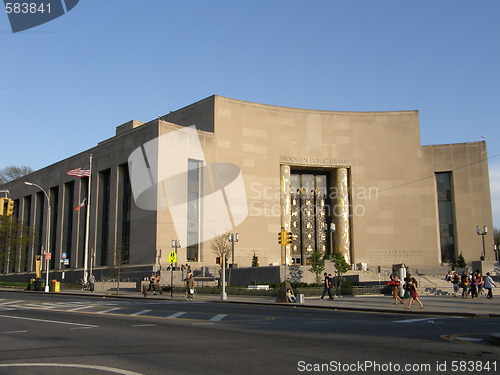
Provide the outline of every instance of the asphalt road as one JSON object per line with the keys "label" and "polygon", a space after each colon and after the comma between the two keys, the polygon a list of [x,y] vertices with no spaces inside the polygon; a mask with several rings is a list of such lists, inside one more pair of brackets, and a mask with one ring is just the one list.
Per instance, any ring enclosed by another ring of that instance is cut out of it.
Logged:
{"label": "asphalt road", "polygon": [[434,374],[500,374],[500,348],[487,344],[488,333],[500,330],[499,319],[460,318],[428,316],[405,316],[393,314],[346,312],[318,309],[221,303],[207,303],[171,301],[131,300],[36,294],[0,293],[0,374],[130,374],[260,374],[340,373],[345,374],[377,373]]}

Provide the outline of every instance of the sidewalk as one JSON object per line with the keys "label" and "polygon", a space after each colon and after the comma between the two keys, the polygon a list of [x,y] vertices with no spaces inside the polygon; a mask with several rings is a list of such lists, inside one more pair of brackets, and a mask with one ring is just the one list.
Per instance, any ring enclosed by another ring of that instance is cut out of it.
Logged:
{"label": "sidewalk", "polygon": [[[421,296],[421,300],[424,305],[424,309],[420,309],[419,305],[415,303],[410,310],[405,309],[405,305],[399,304],[394,306],[392,297],[383,295],[371,296],[343,296],[332,301],[319,299],[319,297],[306,297],[304,303],[298,304],[276,303],[274,297],[256,296],[228,295],[226,300],[222,301],[219,294],[196,294],[195,301],[207,302],[257,304],[275,306],[294,306],[304,308],[317,308],[337,310],[378,312],[383,313],[434,315],[488,318],[500,318],[500,296],[490,300],[483,296],[477,299],[464,299],[450,295],[444,296]],[[96,297],[127,298],[150,300],[168,300],[184,301],[184,295],[175,292],[172,299],[169,293],[155,295],[150,292],[147,297],[143,297],[142,293],[136,291],[122,290],[116,295],[116,291],[98,292],[91,293],[87,290],[71,289],[52,294],[69,295],[83,295]],[[23,291],[18,288],[0,288],[0,291]],[[26,291],[26,293],[45,293],[41,292]]]}
{"label": "sidewalk", "polygon": [[[425,308],[421,310],[418,304],[414,304],[411,310],[407,310],[403,304],[394,305],[392,297],[382,295],[357,297],[349,296],[343,296],[332,301],[319,299],[319,297],[311,297],[305,298],[304,303],[275,303],[275,297],[228,295],[226,300],[221,300],[220,294],[197,294],[193,300],[201,302],[234,303],[268,305],[270,309],[276,306],[293,306],[297,308],[316,308],[345,311],[351,311],[404,314],[409,315],[433,315],[478,318],[500,318],[500,296],[490,300],[483,296],[477,299],[464,299],[450,295],[444,296],[424,296],[420,298]],[[50,294],[68,295],[82,295],[100,298],[121,298],[166,301],[185,301],[183,294],[175,293],[172,299],[168,293],[155,295],[151,293],[145,298],[140,291],[120,290],[119,294],[113,291],[91,293],[87,290],[70,289]],[[500,346],[500,332],[491,332],[490,337],[490,342],[495,345]],[[0,288],[0,292],[23,292],[21,288]],[[44,294],[44,292],[23,291],[27,293],[37,293]]]}

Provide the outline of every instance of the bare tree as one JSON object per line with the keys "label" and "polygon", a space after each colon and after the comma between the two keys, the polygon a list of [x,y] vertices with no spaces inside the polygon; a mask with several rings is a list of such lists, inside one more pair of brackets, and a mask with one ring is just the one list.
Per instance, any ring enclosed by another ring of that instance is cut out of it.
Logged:
{"label": "bare tree", "polygon": [[32,168],[27,166],[19,166],[21,167],[13,166],[8,166],[0,170],[0,185],[4,184],[8,182],[24,176],[28,174],[32,173]]}
{"label": "bare tree", "polygon": [[[231,245],[226,234],[222,234],[214,238],[211,243],[211,248],[213,253],[218,257],[225,257],[226,268],[227,267],[229,258],[231,254]],[[222,266],[222,261],[221,263],[221,268]]]}

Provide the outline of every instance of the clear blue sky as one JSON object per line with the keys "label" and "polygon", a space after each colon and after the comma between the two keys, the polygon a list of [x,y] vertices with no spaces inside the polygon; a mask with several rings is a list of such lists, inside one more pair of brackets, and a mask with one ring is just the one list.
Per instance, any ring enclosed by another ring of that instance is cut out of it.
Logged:
{"label": "clear blue sky", "polygon": [[[62,17],[33,29],[12,34],[5,11],[0,11],[0,118],[3,136],[0,168],[10,165],[26,165],[38,169],[85,150],[114,135],[115,127],[131,119],[146,121],[214,94],[267,104],[313,109],[357,111],[418,110],[420,114],[422,145],[478,141],[485,135],[488,146],[492,200],[496,225],[500,227],[500,0],[413,0],[317,1],[271,0],[211,0],[82,0],[75,8]],[[4,138],[10,134],[16,143]]]}

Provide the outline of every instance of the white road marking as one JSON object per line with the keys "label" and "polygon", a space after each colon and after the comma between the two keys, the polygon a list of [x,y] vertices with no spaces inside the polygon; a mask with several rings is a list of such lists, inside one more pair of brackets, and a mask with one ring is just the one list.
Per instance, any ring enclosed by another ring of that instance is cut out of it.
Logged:
{"label": "white road marking", "polygon": [[394,321],[394,323],[414,323],[421,322],[434,323],[434,320],[443,319],[461,319],[464,317],[429,317],[427,318],[414,319],[410,319],[404,320]]}
{"label": "white road marking", "polygon": [[153,310],[150,310],[146,309],[135,313],[133,313],[129,315],[136,316],[137,316],[145,314],[152,311]]}
{"label": "white road marking", "polygon": [[119,310],[121,310],[121,308],[113,308],[109,309],[97,312],[99,314],[104,314]]}
{"label": "white road marking", "polygon": [[49,363],[16,363],[12,364],[0,364],[0,368],[5,367],[5,368],[14,367],[58,367],[73,368],[90,369],[110,372],[123,375],[143,375],[143,374],[131,371],[125,370],[109,367],[92,365],[76,364],[71,364]]}
{"label": "white road marking", "polygon": [[223,319],[228,315],[226,314],[219,314],[217,315],[216,315],[210,319],[208,320],[211,321],[217,321],[217,322],[222,320]]}
{"label": "white road marking", "polygon": [[7,318],[25,320],[33,321],[50,323],[59,324],[70,325],[94,328],[99,327],[94,325],[76,323],[59,321],[51,320],[40,319],[23,317],[13,316],[4,315],[0,315],[0,317]]}
{"label": "white road marking", "polygon": [[93,305],[89,305],[87,306],[82,306],[71,309],[66,310],[68,311],[77,311],[85,309],[94,307]]}
{"label": "white road marking", "polygon": [[25,330],[22,330],[18,331],[10,331],[0,332],[3,334],[21,333],[26,333],[29,331]]}
{"label": "white road marking", "polygon": [[172,319],[178,318],[179,317],[187,313],[185,312],[179,312],[175,313],[167,317],[167,318]]}
{"label": "white road marking", "polygon": [[139,324],[135,325],[130,325],[133,327],[154,327],[157,325],[155,324]]}
{"label": "white road marking", "polygon": [[3,305],[8,305],[17,303],[22,302],[24,301],[20,300],[13,300],[15,301],[4,302],[0,304]]}
{"label": "white road marking", "polygon": [[456,336],[458,337],[454,337],[458,340],[468,342],[479,342],[483,341],[483,339],[477,338],[466,337],[462,337]]}

